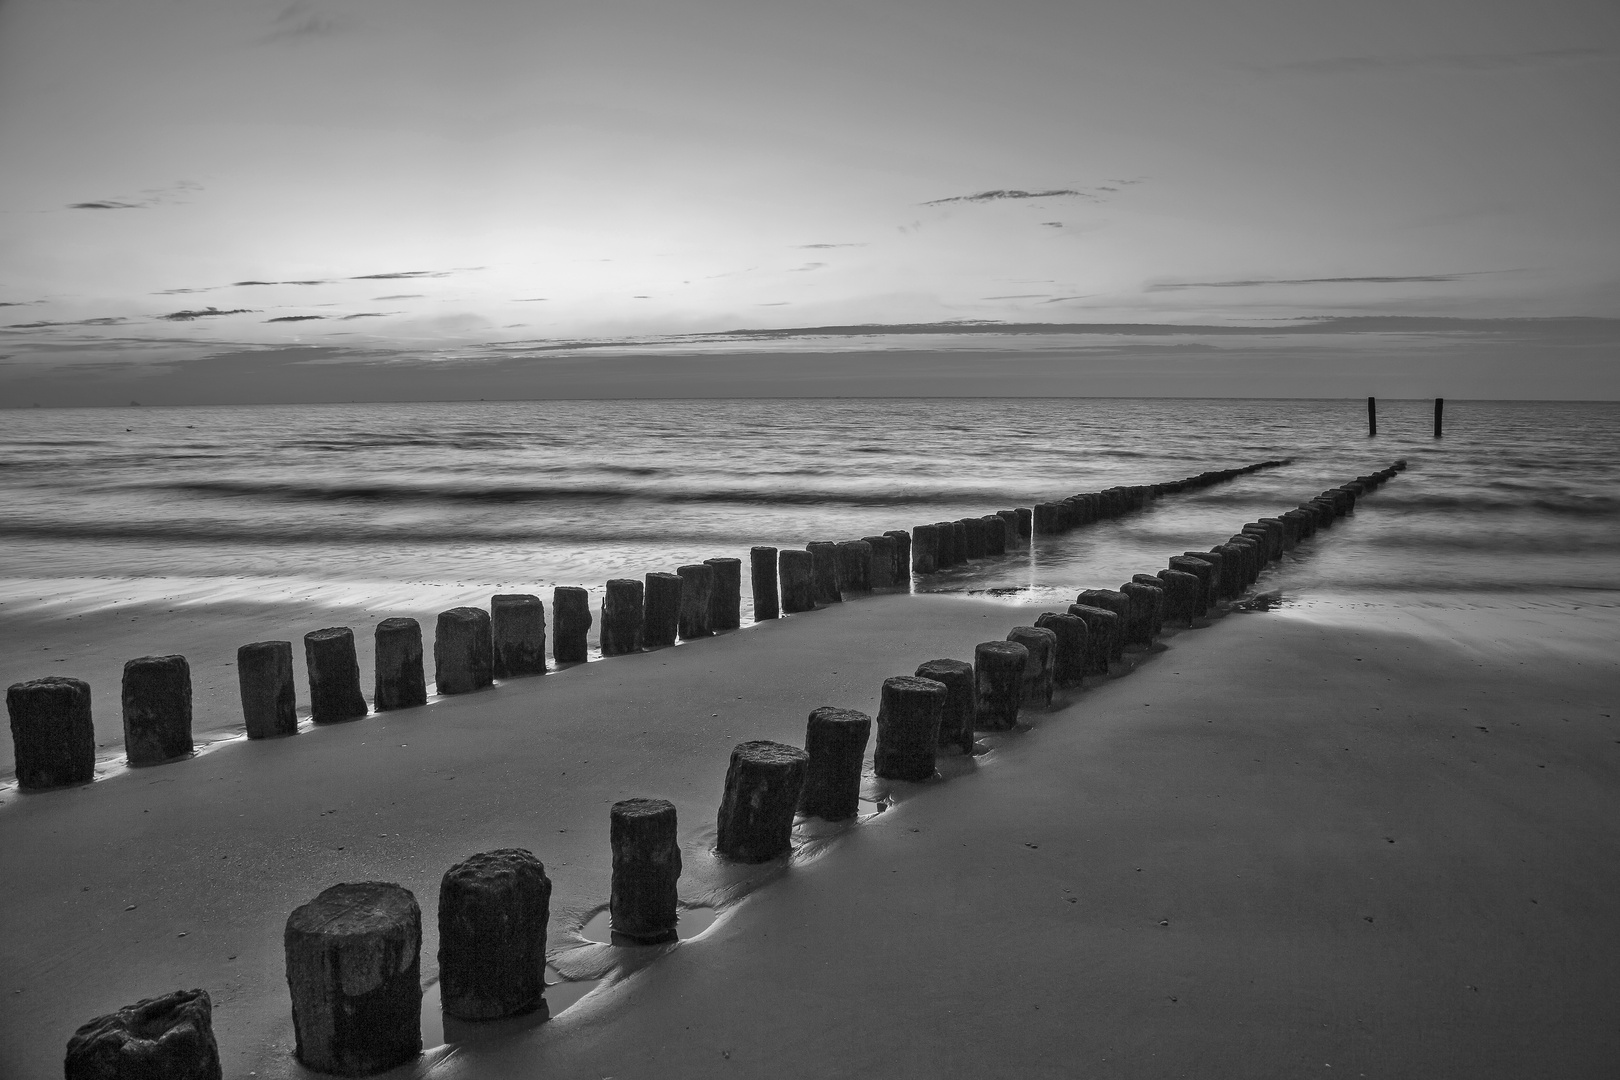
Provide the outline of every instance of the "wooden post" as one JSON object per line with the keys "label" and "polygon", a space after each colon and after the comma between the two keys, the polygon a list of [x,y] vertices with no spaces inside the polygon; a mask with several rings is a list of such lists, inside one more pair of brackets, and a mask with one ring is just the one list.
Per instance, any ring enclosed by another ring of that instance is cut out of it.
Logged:
{"label": "wooden post", "polygon": [[793,820],[805,779],[808,757],[803,749],[761,740],[742,743],[734,747],[726,775],[722,802],[718,813],[716,850],[722,857],[749,863],[763,862],[790,853]]}
{"label": "wooden post", "polygon": [[593,622],[589,606],[588,592],[585,588],[576,586],[555,586],[553,594],[553,658],[558,664],[585,662],[588,657],[587,633]]}
{"label": "wooden post", "polygon": [[346,627],[332,627],[309,632],[303,637],[313,722],[320,724],[340,722],[366,716],[368,709],[360,684],[360,678],[352,631]]}
{"label": "wooden post", "polygon": [[754,618],[755,622],[779,618],[781,614],[777,573],[778,548],[770,546],[753,546],[750,551],[750,568]]}
{"label": "wooden post", "polygon": [[437,616],[434,649],[436,687],[439,694],[446,695],[469,693],[492,686],[493,677],[493,650],[490,615],[485,609],[464,606],[446,610]]}
{"label": "wooden post", "polygon": [[189,666],[185,658],[179,655],[142,657],[126,662],[123,673],[122,698],[126,754],[130,765],[136,766],[162,763],[192,754],[192,691]]}
{"label": "wooden post", "polygon": [[146,999],[92,1020],[79,1028],[68,1042],[64,1066],[65,1080],[118,1080],[141,1077],[162,1077],[166,1080],[220,1080],[222,1068],[211,1024],[211,998],[204,989],[178,990],[157,998]]}
{"label": "wooden post", "polygon": [[537,596],[530,594],[497,594],[492,597],[490,610],[492,651],[492,676],[503,679],[546,673],[546,627],[543,603]]}
{"label": "wooden post", "polygon": [[806,774],[799,802],[799,812],[831,821],[846,820],[857,815],[864,752],[870,737],[872,721],[866,714],[853,710],[824,706],[811,711],[808,718],[805,746],[808,757]]}
{"label": "wooden post", "polygon": [[716,557],[703,560],[704,564],[713,568],[713,584],[710,596],[709,627],[712,632],[740,628],[740,598],[741,560],[733,557]]}
{"label": "wooden post", "polygon": [[714,567],[707,564],[688,564],[678,567],[677,573],[680,583],[680,597],[677,624],[679,637],[683,640],[691,640],[713,635],[710,620],[715,574]]}
{"label": "wooden post", "polygon": [[1370,395],[1367,399],[1368,431],[1369,436],[1377,436],[1376,399]]}
{"label": "wooden post", "polygon": [[642,635],[644,616],[644,583],[636,579],[612,579],[607,582],[602,607],[601,649],[604,657],[608,657],[640,652],[643,646]]}
{"label": "wooden post", "polygon": [[420,626],[416,618],[392,617],[380,621],[374,631],[374,706],[377,712],[424,705],[426,701],[424,658]]}
{"label": "wooden post", "polygon": [[540,861],[527,849],[513,848],[477,853],[445,870],[440,884],[438,914],[439,942],[438,956],[443,1012],[461,1020],[478,1021],[525,1014],[536,1010],[543,1001],[546,934],[552,886]]}
{"label": "wooden post", "polygon": [[1442,425],[1444,405],[1444,398],[1436,398],[1434,404],[1434,418],[1433,437],[1438,438],[1442,437]]}
{"label": "wooden post", "polygon": [[298,1062],[314,1070],[346,1076],[369,1076],[416,1059],[422,1050],[420,964],[421,912],[412,892],[396,884],[371,881],[330,887],[289,915],[283,938]]}
{"label": "wooden post", "polygon": [[14,744],[16,777],[22,789],[39,789],[89,782],[94,778],[95,749],[90,686],[82,680],[55,676],[11,685],[7,691],[7,705]]}
{"label": "wooden post", "polygon": [[643,647],[648,649],[676,644],[682,596],[682,580],[679,575],[663,572],[652,572],[645,575],[645,599],[642,641]]}
{"label": "wooden post", "polygon": [[1031,660],[1028,648],[1015,641],[991,641],[975,645],[975,729],[985,731],[1004,731],[1013,729],[1017,722],[1022,698],[1024,673]]}
{"label": "wooden post", "polygon": [[292,645],[290,641],[264,641],[241,646],[237,652],[238,682],[247,735],[252,740],[296,734],[297,720],[293,674]]}
{"label": "wooden post", "polygon": [[935,659],[922,664],[915,670],[916,677],[938,682],[945,686],[947,693],[941,717],[938,741],[940,747],[952,746],[960,749],[963,754],[971,754],[974,746],[976,695],[975,676],[973,664],[953,659]]}
{"label": "wooden post", "polygon": [[611,928],[615,945],[622,936],[631,944],[657,944],[677,940],[678,904],[677,882],[682,868],[675,806],[667,800],[652,798],[633,798],[614,803],[610,809],[611,876],[610,893]]}
{"label": "wooden post", "polygon": [[881,778],[920,782],[933,777],[936,766],[936,753],[943,710],[947,696],[947,686],[934,680],[912,676],[895,676],[885,680],[882,686],[877,724],[877,742],[874,754],[874,774]]}
{"label": "wooden post", "polygon": [[785,614],[795,614],[811,611],[815,609],[814,558],[811,552],[801,549],[783,549],[778,553],[777,560],[779,570],[781,611]]}

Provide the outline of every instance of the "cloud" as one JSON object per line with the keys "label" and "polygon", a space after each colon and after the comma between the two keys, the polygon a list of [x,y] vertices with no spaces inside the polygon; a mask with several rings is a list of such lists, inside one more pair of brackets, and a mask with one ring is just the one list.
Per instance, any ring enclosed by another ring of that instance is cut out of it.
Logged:
{"label": "cloud", "polygon": [[343,316],[341,321],[348,321],[365,318],[376,317],[384,317],[389,315],[398,314],[397,312],[361,312]]}
{"label": "cloud", "polygon": [[229,287],[242,287],[288,285],[309,286],[329,284],[329,279],[309,279],[304,280],[267,281],[257,280],[248,280],[232,282]]}
{"label": "cloud", "polygon": [[39,303],[41,301],[30,301],[28,302],[0,302],[0,307],[24,306],[28,306]]}
{"label": "cloud", "polygon": [[1046,222],[1041,222],[1040,224],[1047,227],[1060,228],[1064,227],[1064,223],[1060,221],[1050,221]]}
{"label": "cloud", "polygon": [[169,205],[185,201],[183,197],[203,190],[202,185],[193,181],[179,180],[164,187],[144,189],[136,196],[111,199],[99,199],[68,204],[68,209],[93,210],[115,210],[149,208],[161,205]]}
{"label": "cloud", "polygon": [[413,271],[405,272],[392,272],[352,276],[349,280],[390,280],[432,278],[441,278],[449,276],[449,272]]}
{"label": "cloud", "polygon": [[1083,191],[1074,189],[1050,189],[1034,192],[1017,189],[995,189],[968,195],[948,197],[927,201],[920,205],[934,206],[958,203],[981,203],[1004,200],[1023,200],[1056,197],[1094,197]]}
{"label": "cloud", "polygon": [[[536,297],[532,298],[518,298],[512,302],[542,302],[549,301],[549,298],[541,297]],[[386,298],[376,298],[379,299],[388,299]]]}
{"label": "cloud", "polygon": [[265,321],[269,323],[296,322],[325,319],[325,316],[315,315],[297,315],[295,316],[290,316],[274,317]]}
{"label": "cloud", "polygon": [[1149,285],[1146,291],[1154,292],[1198,288],[1237,288],[1271,286],[1277,285],[1288,286],[1337,284],[1369,284],[1436,283],[1456,282],[1480,272],[1422,275],[1384,275],[1291,279],[1246,279],[1219,281],[1170,282]]}
{"label": "cloud", "polygon": [[223,310],[211,306],[205,309],[195,310],[183,310],[156,317],[166,321],[191,321],[201,317],[208,317],[230,315],[242,313],[248,313],[253,309],[235,309]]}
{"label": "cloud", "polygon": [[824,268],[827,264],[824,262],[810,262],[792,269],[787,272],[808,272]]}
{"label": "cloud", "polygon": [[110,326],[121,325],[130,321],[124,317],[99,317],[72,321],[38,321],[30,323],[16,324],[8,324],[7,329],[39,329],[57,327],[80,326]]}
{"label": "cloud", "polygon": [[1618,54],[1609,48],[1573,47],[1560,49],[1499,53],[1446,53],[1403,56],[1349,56],[1257,66],[1253,70],[1269,74],[1325,75],[1366,72],[1393,72],[1415,70],[1458,71],[1494,71],[1570,65],[1614,59]]}
{"label": "cloud", "polygon": [[272,19],[273,29],[260,40],[265,43],[301,41],[330,36],[340,32],[345,28],[341,21],[318,11],[311,0],[296,0]]}
{"label": "cloud", "polygon": [[1042,301],[1043,304],[1050,304],[1073,300],[1091,298],[1101,294],[1082,294],[1066,296],[1054,297]]}
{"label": "cloud", "polygon": [[987,297],[982,298],[988,300],[1034,299],[1044,299],[1047,294],[1007,294]]}
{"label": "cloud", "polygon": [[866,243],[855,243],[817,243],[797,245],[798,249],[809,249],[820,250],[846,248],[856,248],[868,246]]}
{"label": "cloud", "polygon": [[424,294],[394,294],[384,296],[374,297],[374,301],[384,301],[422,298]]}

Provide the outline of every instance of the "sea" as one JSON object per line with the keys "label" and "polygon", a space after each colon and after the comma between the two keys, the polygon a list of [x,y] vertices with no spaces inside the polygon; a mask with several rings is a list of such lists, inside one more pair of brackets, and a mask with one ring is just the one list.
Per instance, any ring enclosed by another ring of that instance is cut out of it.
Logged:
{"label": "sea", "polygon": [[1110,587],[1346,480],[1404,458],[1410,467],[1290,570],[1290,588],[1454,590],[1620,589],[1620,402],[1447,401],[1441,438],[1434,437],[1432,401],[1380,401],[1377,436],[1368,435],[1364,400],[1012,399],[633,400],[7,410],[0,417],[0,616],[44,608],[67,611],[160,597],[195,605],[283,594],[415,608],[451,588],[546,594],[553,585],[585,585],[599,602],[603,582],[726,555],[746,559],[751,545],[795,547],[1011,508],[1120,484],[1147,484],[1275,458],[1290,464],[1152,502],[1144,511],[1060,536],[1034,538],[1027,550],[914,580],[914,590],[1054,601],[1080,587]]}
{"label": "sea", "polygon": [[[1257,584],[1267,606],[1340,604],[1465,605],[1501,601],[1559,611],[1620,588],[1620,403],[1446,402],[1443,438],[1433,437],[1431,401],[1380,401],[1377,437],[1368,436],[1364,400],[1041,399],[592,401],[4,410],[0,421],[0,685],[51,674],[84,678],[92,687],[100,772],[122,768],[119,691],[123,661],[152,652],[183,652],[193,671],[195,736],[206,749],[242,736],[234,663],[237,645],[338,624],[354,627],[364,683],[369,686],[371,626],[392,614],[418,617],[429,637],[435,612],[505,593],[536,593],[549,605],[554,585],[586,586],[598,611],[604,583],[721,555],[747,559],[751,546],[799,547],[1023,506],[1116,485],[1147,484],[1273,459],[1287,464],[1152,501],[1141,510],[911,581],[910,590],[1063,608],[1080,588],[1110,588],[1346,481],[1404,458],[1409,467],[1326,532],[1292,552]],[[14,787],[10,741],[0,746],[0,805]],[[305,714],[308,687],[300,662],[294,678]],[[743,633],[753,621],[745,572]]]}

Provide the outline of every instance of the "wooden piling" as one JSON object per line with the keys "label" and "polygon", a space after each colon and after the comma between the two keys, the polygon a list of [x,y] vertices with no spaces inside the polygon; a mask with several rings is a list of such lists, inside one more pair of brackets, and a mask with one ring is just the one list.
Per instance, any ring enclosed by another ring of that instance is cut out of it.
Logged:
{"label": "wooden piling", "polygon": [[412,893],[398,884],[370,881],[332,886],[292,912],[285,927],[284,947],[298,1062],[316,1071],[354,1077],[373,1075],[414,1060],[421,1053],[420,909]]}
{"label": "wooden piling", "polygon": [[477,853],[447,869],[441,878],[438,907],[440,989],[443,1013],[462,1020],[481,1021],[526,1014],[537,1010],[543,1001],[546,936],[552,885],[541,862],[528,849],[510,848]]}
{"label": "wooden piling", "polygon": [[588,658],[588,632],[593,624],[587,589],[577,586],[555,586],[553,593],[553,617],[552,652],[554,661],[559,664],[585,662]]}
{"label": "wooden piling", "polygon": [[643,649],[674,645],[677,636],[681,609],[682,579],[677,573],[652,572],[645,575],[645,584],[642,641]]}
{"label": "wooden piling", "polygon": [[606,584],[602,608],[601,648],[604,658],[641,651],[644,620],[644,582],[636,579],[611,579]]}
{"label": "wooden piling", "polygon": [[1031,660],[1028,649],[1017,641],[1002,641],[980,642],[975,648],[974,659],[975,681],[975,729],[983,731],[1006,731],[1016,727],[1023,695],[1023,680],[1025,671]]}
{"label": "wooden piling", "polygon": [[15,772],[21,789],[36,790],[88,782],[94,780],[95,740],[92,718],[90,685],[80,679],[54,676],[10,685],[6,697],[14,750]]}
{"label": "wooden piling", "polygon": [[914,526],[911,535],[911,571],[919,575],[936,573],[939,568],[938,558],[940,537],[938,527],[932,524]]}
{"label": "wooden piling", "polygon": [[836,543],[825,541],[809,542],[807,547],[813,558],[813,576],[815,600],[817,604],[829,604],[842,602],[839,572],[839,557]]}
{"label": "wooden piling", "polygon": [[189,667],[185,657],[178,655],[142,657],[126,662],[123,672],[122,689],[123,720],[127,760],[131,766],[154,765],[193,754],[192,725],[192,691]]}
{"label": "wooden piling", "polygon": [[298,731],[293,666],[292,643],[288,641],[263,641],[240,646],[237,651],[238,683],[246,731],[249,739],[275,738],[294,734]]}
{"label": "wooden piling", "polygon": [[710,596],[709,626],[712,633],[740,628],[740,602],[741,560],[731,557],[715,557],[704,560],[704,564],[713,569],[713,584]]}
{"label": "wooden piling", "polygon": [[820,707],[809,713],[805,743],[807,758],[805,778],[799,801],[799,812],[831,821],[846,820],[857,815],[863,760],[872,727],[872,717],[859,711],[832,707]]}
{"label": "wooden piling", "polygon": [[676,940],[678,919],[678,881],[682,868],[675,806],[665,799],[636,798],[615,802],[610,810],[611,877],[610,908],[613,938],[626,938],[630,944],[658,944]]}
{"label": "wooden piling", "polygon": [[804,750],[774,742],[761,740],[739,743],[732,751],[717,821],[717,852],[723,857],[743,862],[764,862],[790,853],[793,820],[804,782],[809,757]]}
{"label": "wooden piling", "polygon": [[79,1027],[68,1043],[64,1063],[64,1080],[222,1080],[222,1067],[211,1023],[212,999],[204,989],[179,990],[154,998],[146,999],[94,1019]]}
{"label": "wooden piling", "polygon": [[1436,398],[1434,402],[1434,411],[1433,434],[1434,438],[1442,438],[1444,402],[1444,398]]}
{"label": "wooden piling", "polygon": [[436,689],[440,695],[453,695],[474,692],[491,686],[493,681],[493,649],[490,614],[481,608],[465,606],[446,610],[437,616],[434,649]]}
{"label": "wooden piling", "polygon": [[1370,395],[1367,400],[1368,433],[1369,437],[1377,435],[1376,399]]}
{"label": "wooden piling", "polygon": [[492,597],[490,609],[493,677],[503,679],[546,673],[546,627],[543,603],[537,596],[530,594],[498,594]]}
{"label": "wooden piling", "polygon": [[361,689],[358,663],[352,631],[346,627],[331,627],[304,634],[307,677],[309,682],[312,719],[316,724],[338,723],[366,716],[368,709]]}
{"label": "wooden piling", "polygon": [[953,659],[937,659],[925,662],[916,669],[916,677],[938,682],[946,687],[946,698],[942,709],[938,742],[939,747],[953,746],[970,755],[974,745],[975,705],[975,682],[973,664]]}
{"label": "wooden piling", "polygon": [[680,583],[680,597],[677,627],[679,636],[683,641],[712,636],[710,613],[715,577],[714,568],[706,564],[688,564],[678,567],[677,573]]}
{"label": "wooden piling", "polygon": [[936,767],[936,752],[942,715],[947,695],[947,686],[934,680],[912,676],[894,676],[882,683],[880,708],[876,719],[877,741],[874,753],[874,774],[880,778],[919,782],[933,777]]}
{"label": "wooden piling", "polygon": [[778,587],[777,569],[778,549],[772,546],[755,546],[750,548],[750,578],[755,622],[777,619],[781,613],[780,595]]}
{"label": "wooden piling", "polygon": [[779,552],[778,561],[781,590],[781,611],[785,614],[795,614],[815,610],[814,581],[814,556],[808,550],[784,549]]}
{"label": "wooden piling", "polygon": [[1007,639],[1021,644],[1028,650],[1029,656],[1022,679],[1022,707],[1050,708],[1053,693],[1055,656],[1058,640],[1055,630],[1032,626],[1017,626],[1008,632]]}

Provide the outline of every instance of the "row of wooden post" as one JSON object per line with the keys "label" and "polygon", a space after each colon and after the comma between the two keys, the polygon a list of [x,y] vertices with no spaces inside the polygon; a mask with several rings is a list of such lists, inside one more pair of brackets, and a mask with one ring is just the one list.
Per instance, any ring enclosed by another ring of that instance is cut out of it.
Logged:
{"label": "row of wooden post", "polygon": [[[855,710],[823,706],[809,714],[804,748],[763,740],[740,743],[731,752],[718,814],[716,852],[723,858],[752,864],[790,855],[796,816],[843,820],[857,816],[864,753],[875,725],[874,772],[880,778],[921,783],[933,777],[942,748],[972,754],[975,732],[1012,730],[1023,708],[1048,708],[1055,687],[1079,686],[1087,675],[1105,675],[1127,647],[1146,647],[1170,621],[1191,624],[1222,599],[1236,599],[1269,562],[1355,508],[1356,500],[1406,468],[1401,460],[1273,517],[1259,519],[1208,551],[1172,556],[1164,570],[1135,576],[1116,590],[1082,590],[1067,612],[1050,612],[974,649],[974,660],[936,659],[882,683],[877,719]],[[310,1068],[346,1076],[374,1075],[413,1061],[422,1051],[420,965],[421,909],[413,893],[399,884],[371,881],[332,886],[292,912],[283,934],[298,1061]],[[438,911],[441,1000],[445,1014],[470,1022],[522,1015],[541,1007],[551,883],[533,852],[515,848],[478,853],[448,869],[441,879]],[[192,989],[141,1002],[83,1025],[67,1045],[66,1080],[120,1080],[137,1076],[221,1077],[208,993]],[[677,939],[681,864],[675,806],[664,799],[633,798],[610,808],[611,879],[609,908],[615,944],[660,944]]]}
{"label": "row of wooden post", "polygon": [[[749,553],[755,622],[801,613],[877,590],[909,587],[912,574],[927,575],[971,560],[1011,554],[1032,534],[1058,533],[1142,507],[1148,499],[1225,481],[1287,461],[1268,461],[1237,468],[1208,471],[1176,481],[1082,493],[1060,501],[834,542],[811,542],[802,550],[757,546]],[[741,561],[724,556],[635,579],[608,580],[601,609],[600,648],[605,658],[705,637],[740,626]],[[375,626],[373,696],[367,706],[352,629],[327,627],[303,635],[312,722],[328,725],[427,702],[422,628],[413,618],[391,617]],[[500,679],[546,673],[547,626],[543,601],[532,594],[496,594],[487,610],[458,606],[437,615],[433,662],[437,692],[450,695],[477,691]],[[19,785],[34,790],[88,782],[94,778],[95,750],[89,685],[80,679],[51,677],[12,685],[7,692]],[[184,655],[140,657],[125,663],[121,691],[126,759],[134,767],[182,760],[193,753],[191,669]],[[246,733],[251,740],[296,734],[298,722],[291,641],[270,640],[239,647],[237,667]],[[551,653],[558,665],[588,659],[587,635],[593,622],[586,588],[560,585],[553,591]]]}

